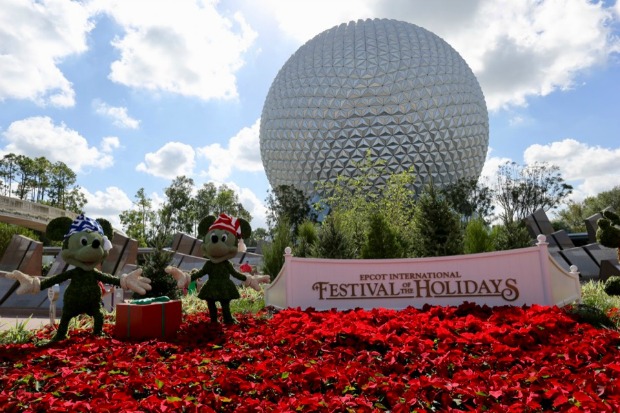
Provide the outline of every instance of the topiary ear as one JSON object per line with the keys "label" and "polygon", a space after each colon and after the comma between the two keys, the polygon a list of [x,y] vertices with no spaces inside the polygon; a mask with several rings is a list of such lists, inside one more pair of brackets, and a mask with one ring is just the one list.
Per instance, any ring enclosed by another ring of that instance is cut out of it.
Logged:
{"label": "topiary ear", "polygon": [[615,213],[612,211],[608,210],[603,212],[603,216],[609,220],[613,225],[617,225],[620,226],[620,217]]}
{"label": "topiary ear", "polygon": [[241,238],[246,239],[247,239],[251,236],[252,230],[251,226],[247,220],[240,218],[237,220],[240,222]]}
{"label": "topiary ear", "polygon": [[96,220],[101,226],[104,232],[104,235],[111,241],[114,235],[114,231],[112,226],[110,222],[107,220],[103,218],[97,218]]}
{"label": "topiary ear", "polygon": [[209,215],[201,220],[198,226],[198,234],[199,238],[203,238],[207,233],[210,226],[215,222],[216,218],[215,216]]}
{"label": "topiary ear", "polygon": [[50,221],[47,226],[45,236],[51,240],[56,241],[62,241],[64,238],[64,236],[69,230],[73,221],[70,217],[59,217]]}

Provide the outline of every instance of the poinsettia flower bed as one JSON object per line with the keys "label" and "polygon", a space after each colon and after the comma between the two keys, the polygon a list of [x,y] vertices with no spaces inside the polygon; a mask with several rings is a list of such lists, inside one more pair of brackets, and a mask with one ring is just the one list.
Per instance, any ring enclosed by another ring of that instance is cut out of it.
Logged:
{"label": "poinsettia flower bed", "polygon": [[[489,308],[465,303],[458,307],[429,307],[422,309],[327,312],[284,310],[272,315],[265,311],[256,315],[237,315],[240,324],[233,326],[215,326],[209,323],[207,314],[186,315],[177,339],[170,341],[122,341],[109,337],[92,337],[89,330],[73,330],[68,341],[41,347],[29,344],[0,345],[0,410],[8,412],[124,411],[129,412],[179,411],[222,412],[338,412],[485,411],[500,412],[563,411],[620,412],[620,335],[616,331],[600,329],[576,321],[562,309],[542,306]],[[49,338],[54,332],[46,328],[38,332],[39,338]],[[106,334],[112,334],[113,325],[106,325]]]}

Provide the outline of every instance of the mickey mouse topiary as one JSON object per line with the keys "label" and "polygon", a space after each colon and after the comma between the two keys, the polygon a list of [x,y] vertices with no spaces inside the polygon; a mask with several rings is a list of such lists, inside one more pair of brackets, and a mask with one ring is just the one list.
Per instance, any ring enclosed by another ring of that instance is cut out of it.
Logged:
{"label": "mickey mouse topiary", "polygon": [[104,317],[101,304],[102,294],[99,282],[115,285],[142,294],[151,289],[150,280],[141,276],[142,270],[138,269],[128,274],[124,274],[119,277],[99,271],[96,267],[105,260],[112,245],[109,239],[113,236],[112,227],[108,221],[102,219],[94,220],[81,214],[73,221],[67,217],[57,218],[49,222],[46,231],[46,235],[50,240],[63,241],[61,256],[66,263],[76,267],[62,273],[43,278],[33,277],[16,270],[8,274],[7,277],[18,280],[20,284],[17,290],[17,294],[34,293],[71,279],[63,297],[64,304],[61,319],[56,334],[51,341],[58,341],[66,338],[69,323],[71,319],[80,314],[86,314],[92,316],[94,320],[93,333],[99,336],[102,332]]}
{"label": "mickey mouse topiary", "polygon": [[598,243],[604,246],[617,249],[619,262],[620,262],[620,217],[615,213],[611,211],[603,211],[603,217],[597,221],[597,229],[596,236]]}
{"label": "mickey mouse topiary", "polygon": [[225,214],[220,214],[219,217],[209,216],[203,219],[200,223],[198,229],[199,236],[204,237],[202,247],[203,253],[208,260],[200,270],[189,275],[174,267],[169,267],[165,270],[176,279],[179,288],[186,288],[190,283],[205,275],[209,276],[207,281],[200,290],[198,297],[207,301],[211,322],[217,322],[217,311],[216,302],[220,302],[224,322],[228,324],[237,323],[230,311],[230,300],[241,298],[239,292],[229,276],[231,276],[243,281],[245,286],[249,286],[259,291],[259,282],[265,282],[269,281],[269,276],[244,274],[236,271],[229,260],[235,257],[243,240],[251,235],[251,226],[245,219],[235,218]]}

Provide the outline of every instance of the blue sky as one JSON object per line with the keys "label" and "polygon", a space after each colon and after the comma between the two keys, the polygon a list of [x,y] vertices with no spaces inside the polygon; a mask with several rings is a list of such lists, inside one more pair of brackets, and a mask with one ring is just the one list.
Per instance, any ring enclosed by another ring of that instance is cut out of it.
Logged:
{"label": "blue sky", "polygon": [[620,185],[620,3],[577,0],[533,1],[387,0],[225,0],[218,1],[116,0],[71,1],[66,0],[0,0],[0,156],[10,152],[65,161],[78,175],[78,182],[88,199],[87,214],[107,218],[118,225],[118,213],[131,207],[137,190],[142,187],[156,203],[163,199],[163,191],[177,175],[193,177],[197,188],[208,181],[233,187],[254,217],[253,227],[265,226],[265,200],[269,186],[259,155],[259,120],[268,88],[285,61],[306,41],[337,24],[364,18],[397,18],[424,27],[446,40],[465,58],[479,80],[488,105],[490,125],[490,148],[483,174],[491,177],[500,162],[511,159],[521,164],[544,161],[560,166],[563,176],[575,186],[574,200]]}

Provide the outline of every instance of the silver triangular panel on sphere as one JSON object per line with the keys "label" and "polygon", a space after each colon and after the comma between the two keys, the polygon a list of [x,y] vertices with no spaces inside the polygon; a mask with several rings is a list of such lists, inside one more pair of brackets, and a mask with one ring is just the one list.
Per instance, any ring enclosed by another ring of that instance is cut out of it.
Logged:
{"label": "silver triangular panel on sphere", "polygon": [[388,175],[414,167],[416,176],[415,189],[417,194],[432,176],[434,184],[441,186],[462,177],[477,178],[481,171],[487,153],[489,128],[485,101],[478,82],[467,64],[450,45],[429,31],[412,24],[394,20],[376,19],[358,21],[339,25],[306,42],[283,66],[270,87],[261,116],[260,135],[260,151],[266,173],[272,187],[288,183],[307,192],[308,197],[322,194],[313,192],[317,182],[334,182],[338,174],[353,176],[369,150],[373,160],[384,160],[383,174],[372,183],[376,186],[384,185]]}

